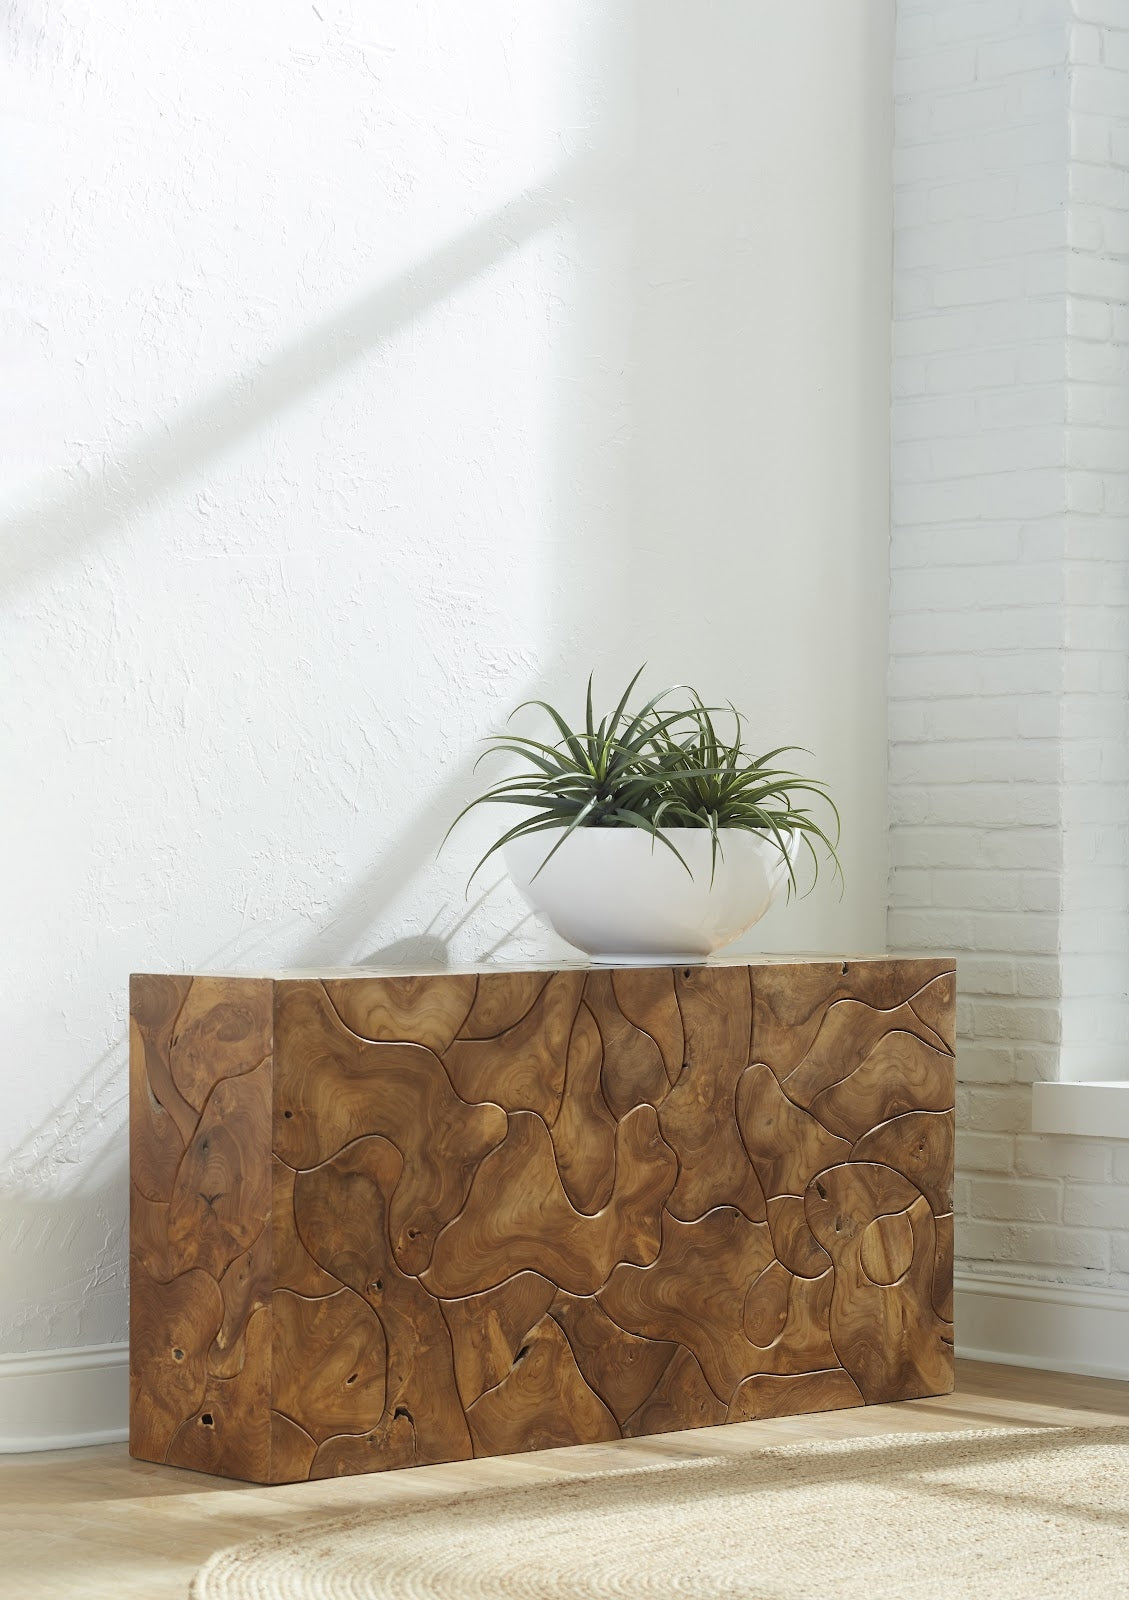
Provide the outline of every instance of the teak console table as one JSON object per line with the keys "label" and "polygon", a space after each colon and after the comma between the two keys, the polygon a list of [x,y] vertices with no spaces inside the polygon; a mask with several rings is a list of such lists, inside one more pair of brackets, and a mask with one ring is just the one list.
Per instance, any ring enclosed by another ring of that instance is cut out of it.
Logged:
{"label": "teak console table", "polygon": [[134,976],[131,987],[131,1452],[140,1458],[263,1483],[277,1483],[931,1395],[952,1388],[953,962],[941,960],[816,960],[745,965],[239,977]]}

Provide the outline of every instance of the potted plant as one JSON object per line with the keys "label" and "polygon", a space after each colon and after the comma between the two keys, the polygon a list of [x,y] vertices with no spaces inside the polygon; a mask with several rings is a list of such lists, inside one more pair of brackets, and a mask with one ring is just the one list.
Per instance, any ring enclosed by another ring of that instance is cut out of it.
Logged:
{"label": "potted plant", "polygon": [[[590,677],[583,726],[573,728],[556,708],[541,699],[522,703],[542,709],[558,736],[550,741],[510,732],[492,737],[487,755],[517,756],[522,771],[500,779],[467,805],[454,822],[481,804],[517,805],[530,813],[499,835],[473,871],[500,850],[516,887],[534,910],[544,915],[559,935],[597,960],[628,963],[699,961],[739,937],[765,913],[782,890],[798,891],[797,864],[806,857],[815,884],[823,854],[838,871],[839,816],[824,784],[774,764],[796,746],[784,746],[755,757],[743,743],[745,721],[732,705],[719,712],[688,686],[672,687],[630,710],[640,668],[611,712],[596,719]],[[832,836],[820,822],[813,807],[822,807]]]}

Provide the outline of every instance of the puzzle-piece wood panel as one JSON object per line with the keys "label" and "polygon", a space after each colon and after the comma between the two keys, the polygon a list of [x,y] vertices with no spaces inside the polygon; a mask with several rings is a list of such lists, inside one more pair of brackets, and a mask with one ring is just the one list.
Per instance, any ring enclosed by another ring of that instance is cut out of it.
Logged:
{"label": "puzzle-piece wood panel", "polygon": [[952,1388],[952,1197],[955,978],[951,961],[882,961],[287,979],[137,976],[131,988],[131,1453],[142,1458],[260,1482],[284,1482],[931,1395]]}

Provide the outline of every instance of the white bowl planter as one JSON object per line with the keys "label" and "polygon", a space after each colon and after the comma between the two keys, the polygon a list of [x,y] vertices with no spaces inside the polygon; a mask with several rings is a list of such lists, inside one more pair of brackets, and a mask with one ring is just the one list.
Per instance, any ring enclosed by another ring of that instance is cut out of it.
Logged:
{"label": "white bowl planter", "polygon": [[[691,869],[692,878],[675,856],[640,829],[629,828],[580,828],[570,836],[538,874],[538,870],[556,839],[552,830],[521,836],[504,846],[504,859],[513,882],[529,905],[545,917],[560,936],[599,961],[632,964],[699,961],[734,941],[765,914],[788,880],[786,861],[773,837],[739,829],[722,829],[716,872],[711,886],[711,841],[708,829],[664,829]],[[794,858],[800,836],[791,838],[790,852]]]}

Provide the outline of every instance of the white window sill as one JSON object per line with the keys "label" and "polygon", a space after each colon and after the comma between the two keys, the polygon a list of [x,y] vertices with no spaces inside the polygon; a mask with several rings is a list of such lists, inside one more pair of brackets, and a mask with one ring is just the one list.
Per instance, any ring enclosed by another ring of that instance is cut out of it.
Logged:
{"label": "white window sill", "polygon": [[1093,1137],[1129,1139],[1129,1080],[1086,1082],[1046,1082],[1033,1084],[1032,1097],[1032,1128],[1034,1132]]}

